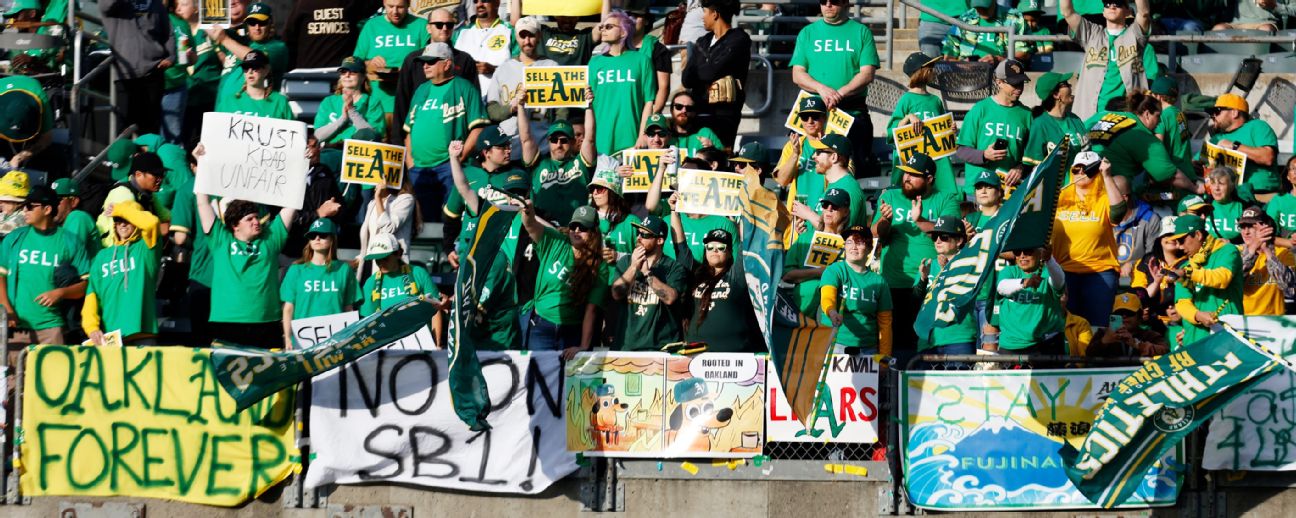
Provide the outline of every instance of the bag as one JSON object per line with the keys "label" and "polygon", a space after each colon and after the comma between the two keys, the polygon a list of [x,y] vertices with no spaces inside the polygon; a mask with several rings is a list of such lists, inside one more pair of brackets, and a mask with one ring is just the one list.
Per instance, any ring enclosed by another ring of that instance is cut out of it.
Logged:
{"label": "bag", "polygon": [[734,103],[738,101],[738,93],[742,88],[742,84],[731,75],[719,79],[711,84],[708,88],[708,104],[723,104]]}
{"label": "bag", "polygon": [[665,45],[675,45],[679,43],[679,38],[686,15],[687,3],[685,2],[680,4],[677,8],[666,15],[662,31],[661,42]]}

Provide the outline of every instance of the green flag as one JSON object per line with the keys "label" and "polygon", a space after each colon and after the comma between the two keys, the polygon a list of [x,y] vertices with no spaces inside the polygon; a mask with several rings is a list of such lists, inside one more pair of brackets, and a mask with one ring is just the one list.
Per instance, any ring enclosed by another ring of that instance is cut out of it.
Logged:
{"label": "green flag", "polygon": [[748,295],[751,299],[766,346],[772,351],[773,345],[772,336],[778,284],[783,272],[783,234],[790,222],[790,217],[775,193],[762,186],[757,175],[747,173],[745,187],[747,195],[742,215],[739,219],[742,241],[742,259],[747,283]]}
{"label": "green flag", "polygon": [[1183,350],[1153,358],[1121,382],[1102,407],[1079,451],[1066,442],[1059,452],[1068,477],[1082,494],[1101,507],[1110,508],[1120,505],[1134,493],[1148,469],[1188,434],[1235,398],[1277,371],[1280,360],[1250,340],[1229,332],[1217,331],[1209,337],[1186,346]]}
{"label": "green flag", "polygon": [[211,359],[218,381],[235,401],[240,411],[281,390],[351,362],[378,348],[397,341],[427,325],[439,309],[436,304],[420,299],[412,299],[373,314],[335,333],[329,338],[310,348],[279,352],[243,347],[224,347],[213,349]]}
{"label": "green flag", "polygon": [[486,420],[490,405],[488,390],[477,356],[474,338],[488,333],[489,318],[481,304],[487,278],[502,254],[501,247],[517,212],[500,210],[496,205],[484,204],[485,208],[478,219],[478,223],[457,273],[449,339],[448,357],[449,369],[448,380],[453,406],[458,417],[475,432],[491,428]]}
{"label": "green flag", "polygon": [[1064,139],[1033,171],[1016,189],[986,226],[956,255],[933,281],[913,325],[918,337],[928,337],[933,327],[946,327],[960,321],[972,308],[977,294],[994,269],[994,261],[1004,251],[1045,246],[1049,240],[1055,215],[1061,180],[1067,171],[1068,165],[1063,161],[1070,147],[1069,139]]}

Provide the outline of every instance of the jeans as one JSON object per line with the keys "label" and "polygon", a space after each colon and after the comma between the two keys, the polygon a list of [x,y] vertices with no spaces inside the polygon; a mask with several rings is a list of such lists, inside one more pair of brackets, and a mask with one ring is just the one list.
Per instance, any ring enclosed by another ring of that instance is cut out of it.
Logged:
{"label": "jeans", "polygon": [[994,307],[989,304],[989,299],[984,300],[975,300],[975,313],[977,321],[977,348],[984,348],[982,344],[991,343],[997,346],[998,342],[998,335],[988,336],[985,330],[986,325],[990,323]]}
{"label": "jeans", "polygon": [[524,341],[527,350],[536,351],[560,351],[570,347],[576,347],[580,345],[581,333],[581,325],[575,324],[565,326],[550,322],[533,311],[529,313],[529,324]]}
{"label": "jeans", "polygon": [[183,86],[178,88],[163,92],[161,104],[161,134],[164,140],[170,143],[183,145],[183,135],[188,89]]}
{"label": "jeans", "polygon": [[419,204],[423,216],[426,221],[443,222],[443,210],[449,195],[455,188],[449,163],[448,161],[436,166],[428,167],[416,167],[409,169],[410,179],[413,184],[416,198]]}
{"label": "jeans", "polygon": [[1105,327],[1108,323],[1109,318],[1119,284],[1119,276],[1117,270],[1109,270],[1104,272],[1090,273],[1078,273],[1066,272],[1065,277],[1067,293],[1067,310],[1086,319],[1091,325]]}
{"label": "jeans", "polygon": [[952,26],[943,23],[926,21],[920,20],[918,26],[918,38],[920,51],[930,57],[935,57],[940,56],[944,40]]}

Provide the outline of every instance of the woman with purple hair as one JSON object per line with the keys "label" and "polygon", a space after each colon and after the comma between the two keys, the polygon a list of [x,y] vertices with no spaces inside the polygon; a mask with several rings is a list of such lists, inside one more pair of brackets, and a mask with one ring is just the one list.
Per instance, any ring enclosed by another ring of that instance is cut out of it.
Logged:
{"label": "woman with purple hair", "polygon": [[652,112],[652,105],[656,92],[656,83],[651,61],[640,56],[640,50],[631,47],[635,29],[634,21],[624,12],[619,10],[608,13],[595,29],[595,38],[602,42],[589,62],[589,76],[594,96],[592,107],[597,122],[594,135],[598,154],[608,155],[635,146],[643,130],[643,123]]}

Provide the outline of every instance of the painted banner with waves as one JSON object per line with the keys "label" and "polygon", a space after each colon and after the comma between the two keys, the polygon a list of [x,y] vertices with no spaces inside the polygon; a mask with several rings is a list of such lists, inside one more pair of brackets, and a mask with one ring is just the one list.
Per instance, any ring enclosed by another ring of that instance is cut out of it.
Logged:
{"label": "painted banner with waves", "polygon": [[[1101,406],[1121,381],[1136,370],[1135,366],[1114,368],[983,372],[959,371],[903,373],[901,382],[902,446],[906,490],[912,503],[919,508],[946,511],[1008,509],[1062,509],[1097,508],[1069,480],[1058,452],[1064,441],[1079,448]],[[1125,503],[1124,507],[1174,506],[1182,484],[1182,446],[1177,446],[1145,472],[1133,497]]]}

